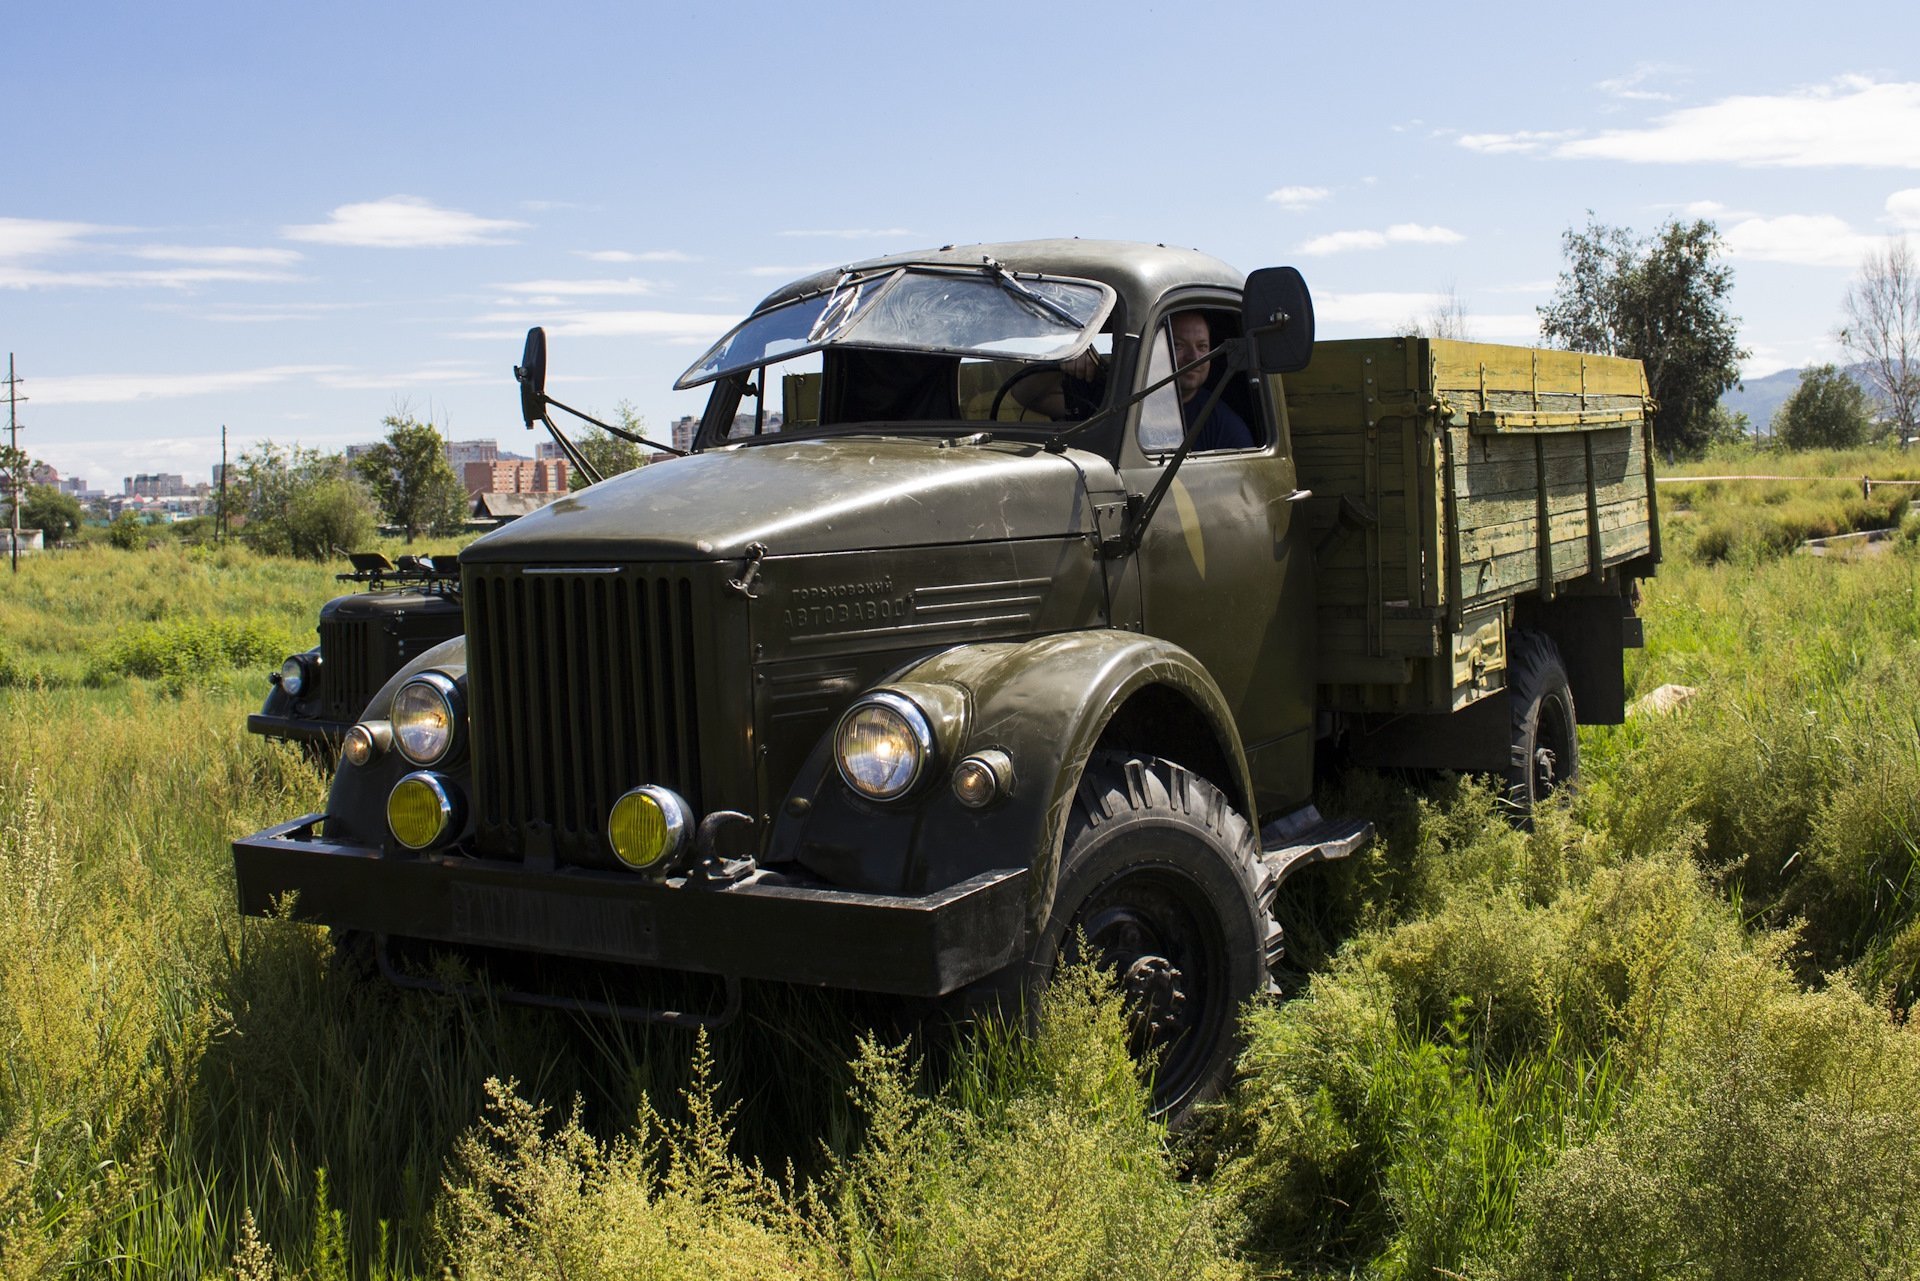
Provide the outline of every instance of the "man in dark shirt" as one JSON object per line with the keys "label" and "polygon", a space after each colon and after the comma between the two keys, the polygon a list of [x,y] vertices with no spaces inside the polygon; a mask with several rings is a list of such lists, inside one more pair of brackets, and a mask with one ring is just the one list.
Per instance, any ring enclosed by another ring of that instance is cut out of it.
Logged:
{"label": "man in dark shirt", "polygon": [[[1223,400],[1219,400],[1202,426],[1193,447],[1194,452],[1251,448],[1255,441],[1245,421]],[[1174,367],[1178,368],[1205,355],[1213,346],[1209,325],[1203,312],[1185,311],[1174,315],[1171,322]],[[1211,362],[1202,362],[1178,376],[1176,386],[1180,400],[1183,423],[1191,431],[1194,416],[1203,409],[1210,393],[1205,389]]]}
{"label": "man in dark shirt", "polygon": [[[1106,369],[1091,350],[1062,365],[1062,376],[1048,387],[1039,379],[1031,400],[1016,392],[1016,400],[1056,418],[1087,416],[1105,396]],[[1193,452],[1252,448],[1256,442],[1247,424],[1225,400],[1217,402],[1195,440]],[[1206,313],[1196,310],[1178,312],[1170,320],[1173,364],[1177,368],[1204,355],[1214,346]],[[1175,387],[1179,400],[1183,426],[1189,428],[1211,394],[1207,384],[1211,362],[1203,362],[1177,377]]]}

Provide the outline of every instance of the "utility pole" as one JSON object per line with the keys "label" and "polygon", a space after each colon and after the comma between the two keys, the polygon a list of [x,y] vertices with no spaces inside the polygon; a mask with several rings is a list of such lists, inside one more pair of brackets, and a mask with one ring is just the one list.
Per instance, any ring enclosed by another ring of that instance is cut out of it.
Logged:
{"label": "utility pole", "polygon": [[[20,507],[22,468],[9,468],[11,518],[10,548],[12,572],[17,575],[19,560],[19,546],[21,538]],[[27,397],[18,396],[17,387],[20,380],[15,375],[14,354],[10,352],[8,365],[9,435],[12,460],[25,462],[18,450],[18,434],[20,426],[17,416],[17,403]]]}
{"label": "utility pole", "polygon": [[222,424],[222,460],[220,476],[220,490],[217,534],[219,543],[225,544],[229,538],[228,485],[228,449],[227,426]]}

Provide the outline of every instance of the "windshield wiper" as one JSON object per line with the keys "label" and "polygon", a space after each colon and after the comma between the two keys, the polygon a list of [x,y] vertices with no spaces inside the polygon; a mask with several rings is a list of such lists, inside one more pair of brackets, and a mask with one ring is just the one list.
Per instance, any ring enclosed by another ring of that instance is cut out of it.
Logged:
{"label": "windshield wiper", "polygon": [[1084,322],[1065,308],[1022,284],[998,262],[989,256],[983,256],[983,265],[1002,288],[1040,312],[1058,320],[1076,330],[1082,329]]}

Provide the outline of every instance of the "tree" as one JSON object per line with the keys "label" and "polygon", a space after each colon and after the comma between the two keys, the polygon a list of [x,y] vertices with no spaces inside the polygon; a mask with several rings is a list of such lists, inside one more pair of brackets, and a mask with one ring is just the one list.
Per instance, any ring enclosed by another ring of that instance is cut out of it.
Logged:
{"label": "tree", "polygon": [[240,534],[250,547],[273,554],[326,558],[336,547],[349,549],[371,537],[373,528],[371,501],[341,457],[299,447],[284,447],[264,440],[239,456],[231,485],[238,493],[232,500],[247,518]]}
{"label": "tree", "polygon": [[468,514],[465,488],[448,460],[440,433],[431,425],[419,422],[406,415],[391,415],[382,422],[389,429],[386,438],[359,459],[357,465],[388,523],[402,527],[407,542],[411,544],[419,533],[446,534],[461,530]]}
{"label": "tree", "polygon": [[[597,428],[589,427],[573,441],[584,456],[603,478],[634,469],[649,462],[641,447],[633,442]],[[637,435],[645,433],[645,423],[630,402],[622,401],[615,407],[620,424],[625,430]],[[569,471],[569,491],[578,491],[591,482],[577,467]]]}
{"label": "tree", "polygon": [[1773,429],[1776,439],[1788,449],[1845,448],[1858,445],[1866,439],[1871,427],[1865,392],[1854,380],[1831,364],[1805,368],[1798,386],[1773,417]]}
{"label": "tree", "polygon": [[1842,303],[1845,322],[1838,335],[1847,352],[1867,366],[1866,375],[1904,447],[1916,434],[1916,417],[1920,415],[1920,265],[1904,237],[1863,258],[1859,277],[1849,286]]}
{"label": "tree", "polygon": [[40,528],[48,545],[70,538],[76,533],[84,519],[84,512],[77,498],[50,485],[34,485],[27,490],[21,506],[21,523],[24,528]]}
{"label": "tree", "polygon": [[1442,293],[1433,296],[1429,309],[1424,316],[1416,317],[1403,322],[1400,331],[1409,337],[1422,337],[1470,341],[1474,340],[1466,310],[1458,295],[1456,286],[1450,283]]}
{"label": "tree", "polygon": [[1656,443],[1670,452],[1697,452],[1708,441],[1712,411],[1724,392],[1738,383],[1738,365],[1749,353],[1737,344],[1737,319],[1727,313],[1727,297],[1732,285],[1731,269],[1716,262],[1721,237],[1711,221],[1667,222],[1650,238],[1636,238],[1629,229],[1600,225],[1590,214],[1587,228],[1563,233],[1563,249],[1567,262],[1550,303],[1538,309],[1544,339],[1565,349],[1636,358],[1644,362],[1651,392],[1658,404],[1654,427]]}

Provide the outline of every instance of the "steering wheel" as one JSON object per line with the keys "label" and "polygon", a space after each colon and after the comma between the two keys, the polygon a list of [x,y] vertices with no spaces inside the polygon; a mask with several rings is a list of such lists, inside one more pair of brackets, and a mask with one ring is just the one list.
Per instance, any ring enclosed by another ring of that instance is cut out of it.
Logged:
{"label": "steering wheel", "polygon": [[1005,398],[1012,388],[1022,381],[1038,373],[1053,371],[1060,371],[1063,367],[1060,362],[1043,362],[1028,365],[1016,371],[1001,383],[995,393],[991,402],[988,420],[996,423],[999,419],[999,412]]}

